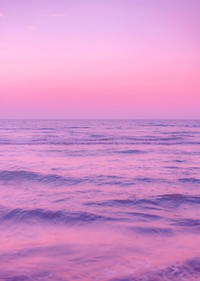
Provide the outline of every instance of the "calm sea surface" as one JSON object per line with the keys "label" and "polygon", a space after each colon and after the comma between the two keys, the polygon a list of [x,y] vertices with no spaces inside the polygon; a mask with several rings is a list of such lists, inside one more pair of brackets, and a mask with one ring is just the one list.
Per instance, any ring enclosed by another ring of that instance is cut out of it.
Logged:
{"label": "calm sea surface", "polygon": [[47,280],[52,281],[77,280],[90,281],[94,280],[111,281],[200,281],[200,121],[184,120],[180,121],[144,120],[137,121],[85,120],[62,121],[0,120],[0,281],[28,281]]}

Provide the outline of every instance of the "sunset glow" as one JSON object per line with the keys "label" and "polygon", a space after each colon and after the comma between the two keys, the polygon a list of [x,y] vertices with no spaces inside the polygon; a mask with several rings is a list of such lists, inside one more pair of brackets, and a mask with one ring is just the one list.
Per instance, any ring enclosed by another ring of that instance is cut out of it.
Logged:
{"label": "sunset glow", "polygon": [[200,46],[199,27],[200,1],[194,0],[169,0],[165,1],[155,0],[104,0],[100,1],[88,0],[81,1],[77,0],[72,1],[66,0],[53,1],[49,0],[36,1],[14,0],[0,0],[0,118],[199,118],[200,88]]}

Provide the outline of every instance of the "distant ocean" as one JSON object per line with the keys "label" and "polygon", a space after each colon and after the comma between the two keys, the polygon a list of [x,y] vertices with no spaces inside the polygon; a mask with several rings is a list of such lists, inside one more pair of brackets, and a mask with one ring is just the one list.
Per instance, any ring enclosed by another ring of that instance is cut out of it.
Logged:
{"label": "distant ocean", "polygon": [[72,280],[93,281],[200,281],[200,120],[54,120],[0,120],[0,280],[5,281],[65,281]]}

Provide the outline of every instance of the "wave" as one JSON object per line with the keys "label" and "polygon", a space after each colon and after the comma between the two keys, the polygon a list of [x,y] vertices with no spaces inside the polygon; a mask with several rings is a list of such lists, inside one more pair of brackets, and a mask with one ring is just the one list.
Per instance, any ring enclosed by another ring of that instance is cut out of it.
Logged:
{"label": "wave", "polygon": [[133,178],[129,177],[114,175],[90,175],[83,177],[69,177],[56,174],[43,174],[35,172],[22,170],[4,170],[0,172],[0,181],[6,184],[12,183],[13,184],[25,181],[39,183],[43,184],[71,186],[81,184],[92,184],[96,186],[112,185],[121,186],[121,187],[126,186],[132,186],[138,183],[143,183],[147,184],[149,183],[153,184],[160,183],[170,183],[168,180],[160,178],[138,177]]}
{"label": "wave", "polygon": [[130,207],[139,206],[148,209],[152,209],[167,208],[171,209],[176,208],[184,204],[200,204],[200,196],[194,196],[178,194],[165,194],[167,195],[155,196],[157,197],[152,197],[141,199],[136,198],[132,199],[118,199],[99,202],[89,202],[84,204],[89,205],[97,205],[101,206],[118,207]]}
{"label": "wave", "polygon": [[170,266],[163,269],[159,270],[156,272],[146,272],[136,276],[126,276],[119,278],[113,278],[109,280],[112,281],[165,281],[163,280],[168,281],[193,280],[199,280],[200,270],[200,257],[196,257],[196,258],[191,259],[181,263],[176,263]]}
{"label": "wave", "polygon": [[[162,146],[167,146],[186,145],[194,145],[199,146],[200,142],[196,142],[178,141],[168,141],[168,142],[160,140],[161,139],[155,140],[146,140],[148,139],[140,140],[113,140],[113,141],[106,139],[100,141],[98,140],[94,140],[90,139],[83,141],[82,139],[78,140],[79,139],[69,140],[49,140],[48,138],[46,139],[20,140],[19,138],[18,140],[4,139],[0,139],[0,145],[9,145],[24,146],[22,145],[35,146],[47,145],[58,146],[80,146],[85,145],[83,146],[100,145],[105,145],[103,144],[117,146],[124,145],[139,146],[143,145]],[[193,154],[195,155],[199,155],[199,152],[194,152]],[[185,154],[190,154],[192,155],[192,153],[187,153]]]}
{"label": "wave", "polygon": [[[104,278],[105,281],[174,281],[191,280],[189,281],[199,280],[200,268],[200,257],[195,257],[197,258],[190,259],[183,262],[178,262],[160,270],[155,271],[146,271],[142,273],[134,274],[113,278]],[[43,270],[34,268],[30,269],[23,274],[19,274],[19,272],[9,271],[0,272],[0,279],[6,281],[37,281],[41,280],[58,281],[64,281],[69,280],[65,278],[60,276],[59,273],[55,273],[55,271],[50,266],[47,270]],[[77,272],[75,279],[83,280],[81,275]],[[72,277],[69,274],[68,277]]]}
{"label": "wave", "polygon": [[158,178],[142,177],[136,177],[135,180],[139,182],[148,183],[164,183],[168,182],[166,179]]}
{"label": "wave", "polygon": [[46,184],[65,185],[76,185],[84,181],[84,179],[74,178],[68,178],[55,174],[51,174],[45,175],[38,173],[27,171],[20,170],[16,171],[0,171],[0,181],[4,182],[5,183],[13,182],[15,183],[21,181],[28,181],[41,183]]}
{"label": "wave", "polygon": [[134,227],[130,227],[129,230],[137,232],[137,233],[145,235],[145,236],[150,235],[160,235],[158,236],[163,235],[168,236],[173,234],[173,230],[170,228],[153,227],[148,227],[136,226]]}
{"label": "wave", "polygon": [[183,183],[187,183],[200,184],[200,179],[194,178],[181,178],[180,177],[179,182]]}
{"label": "wave", "polygon": [[180,230],[190,232],[198,232],[199,234],[200,230],[200,221],[199,219],[183,218],[184,219],[179,219],[173,220],[172,225],[178,226]]}
{"label": "wave", "polygon": [[117,220],[114,218],[100,215],[92,214],[94,213],[83,212],[79,211],[79,212],[55,211],[48,210],[42,209],[33,209],[29,210],[18,208],[10,210],[5,208],[0,208],[0,221],[3,222],[9,221],[16,222],[36,222],[59,223],[65,224],[84,223],[89,223],[103,221],[110,221]]}
{"label": "wave", "polygon": [[158,215],[144,213],[136,212],[125,212],[127,213],[123,212],[126,214],[130,215],[134,217],[141,218],[144,222],[144,220],[148,220],[152,221],[153,220],[158,220],[163,219],[163,217]]}
{"label": "wave", "polygon": [[145,151],[139,150],[135,150],[137,149],[133,150],[130,149],[128,150],[117,151],[117,153],[126,154],[141,154],[145,153]]}
{"label": "wave", "polygon": [[71,186],[85,183],[89,184],[93,184],[97,186],[111,185],[124,186],[130,186],[135,184],[135,183],[134,179],[113,175],[92,175],[85,177],[80,178],[76,177],[68,177],[55,174],[46,174],[46,175],[34,172],[21,170],[13,170],[15,171],[3,170],[5,171],[0,171],[0,181],[7,184],[10,183],[14,184],[16,183],[25,181],[45,184],[58,185]]}
{"label": "wave", "polygon": [[157,201],[163,206],[171,208],[176,208],[184,204],[200,204],[200,196],[189,195],[177,194],[168,194],[160,196],[157,197]]}
{"label": "wave", "polygon": [[[32,146],[41,145],[47,145],[70,146],[93,145],[100,145],[105,144],[118,146],[123,145],[128,145],[132,146],[128,151],[134,151],[131,153],[137,153],[136,151],[141,149],[135,149],[135,146],[144,145],[160,145],[164,146],[177,145],[199,145],[200,143],[198,139],[197,140],[198,135],[196,134],[190,136],[182,135],[167,136],[165,137],[159,135],[159,133],[150,136],[148,135],[141,135],[137,136],[126,134],[128,135],[120,135],[120,131],[112,134],[108,134],[103,135],[97,134],[92,134],[80,131],[75,134],[70,133],[70,131],[65,134],[62,130],[60,131],[52,129],[44,129],[40,131],[40,134],[35,134],[34,129],[29,136],[23,135],[12,137],[12,130],[6,134],[0,137],[0,145],[34,145]],[[125,150],[120,153],[129,153],[125,151]],[[20,129],[16,131],[20,131]]]}
{"label": "wave", "polygon": [[4,272],[0,272],[0,280],[5,281],[39,281],[43,280],[54,281],[65,281],[67,280],[59,276],[54,274],[55,273],[50,270],[44,270],[44,271],[34,269],[36,270],[33,270],[27,274],[19,274],[18,272],[14,273],[12,269],[12,271]]}
{"label": "wave", "polygon": [[32,281],[33,279],[26,275],[19,275],[21,274],[17,275],[18,274],[11,275],[10,273],[4,274],[2,274],[0,273],[1,280],[6,281]]}

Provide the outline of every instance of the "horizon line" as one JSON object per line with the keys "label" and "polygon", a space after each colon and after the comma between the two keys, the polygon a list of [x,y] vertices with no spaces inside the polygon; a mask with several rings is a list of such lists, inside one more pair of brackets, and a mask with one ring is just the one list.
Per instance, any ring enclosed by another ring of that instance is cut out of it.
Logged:
{"label": "horizon line", "polygon": [[0,120],[33,120],[37,121],[50,120],[67,121],[84,120],[86,121],[95,120],[99,121],[104,120],[119,120],[123,121],[130,120],[164,120],[168,121],[183,120],[190,120],[199,121],[200,119],[200,118],[0,118]]}

